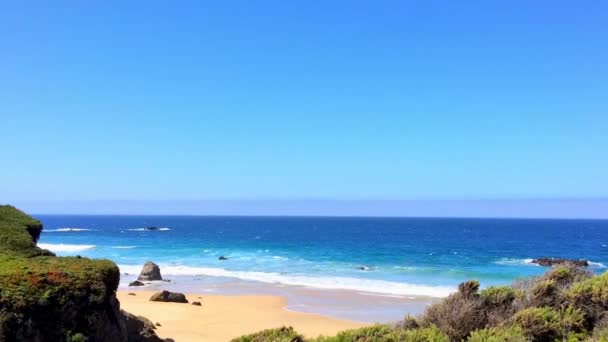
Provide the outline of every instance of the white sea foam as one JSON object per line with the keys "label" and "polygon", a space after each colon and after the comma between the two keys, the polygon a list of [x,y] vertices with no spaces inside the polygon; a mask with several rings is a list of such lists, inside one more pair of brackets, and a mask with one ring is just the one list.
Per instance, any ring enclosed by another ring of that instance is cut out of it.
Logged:
{"label": "white sea foam", "polygon": [[[529,258],[524,259],[504,258],[494,262],[495,264],[504,265],[527,265],[540,266],[535,263],[532,263],[533,259]],[[591,267],[600,268],[608,268],[604,263],[598,262],[588,261],[588,262]]]}
{"label": "white sea foam", "polygon": [[40,243],[39,242],[38,247],[45,249],[47,249],[53,252],[73,252],[86,250],[91,249],[97,247],[94,245],[88,245],[66,244],[54,244],[44,243]]}
{"label": "white sea foam", "polygon": [[43,232],[77,232],[86,231],[90,231],[93,229],[83,228],[73,228],[65,227],[67,228],[49,229],[44,229]]}
{"label": "white sea foam", "polygon": [[534,260],[530,258],[521,259],[511,258],[503,258],[494,262],[495,264],[504,265],[537,265],[532,262]]}
{"label": "white sea foam", "polygon": [[162,227],[155,230],[153,230],[145,228],[138,228],[128,229],[126,230],[133,231],[170,231],[171,229],[167,227]]}
{"label": "white sea foam", "polygon": [[[349,290],[372,293],[395,295],[425,296],[432,297],[445,297],[456,290],[455,288],[446,286],[435,286],[411,284],[380,280],[345,277],[329,277],[302,275],[289,275],[270,272],[234,271],[218,268],[166,265],[160,265],[163,275],[186,276],[194,276],[201,275],[221,277],[228,277],[251,281],[257,281],[265,283],[308,287],[322,289]],[[119,265],[121,272],[136,274],[141,270],[141,265]]]}

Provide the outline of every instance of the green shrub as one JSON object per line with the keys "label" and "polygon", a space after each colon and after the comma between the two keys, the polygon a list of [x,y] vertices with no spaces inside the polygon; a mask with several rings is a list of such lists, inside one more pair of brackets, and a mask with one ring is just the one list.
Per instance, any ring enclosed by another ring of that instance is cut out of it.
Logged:
{"label": "green shrub", "polygon": [[524,342],[531,341],[525,335],[522,328],[517,326],[507,326],[503,327],[496,327],[483,329],[472,332],[470,336],[467,341],[470,342]]}
{"label": "green shrub", "polygon": [[598,328],[594,329],[592,336],[586,341],[591,342],[608,342],[608,327],[603,327],[605,328]]}
{"label": "green shrub", "polygon": [[589,328],[593,327],[595,323],[606,317],[606,312],[608,309],[608,271],[602,274],[573,284],[567,292],[566,295],[570,303],[583,311],[587,319],[587,325]]}
{"label": "green shrub", "polygon": [[516,313],[512,319],[513,324],[521,328],[526,336],[534,341],[552,341],[561,336],[560,317],[559,313],[553,309],[548,307],[544,307],[540,308],[528,308]]}
{"label": "green shrub", "polygon": [[460,284],[458,292],[449,296],[443,301],[428,307],[421,320],[421,326],[428,327],[434,326],[447,335],[453,341],[460,341],[467,338],[472,331],[484,328],[486,326],[487,318],[483,311],[483,300],[478,293],[479,283],[472,281]]}
{"label": "green shrub", "polygon": [[501,286],[497,287],[490,287],[483,290],[480,293],[481,298],[489,305],[502,305],[500,306],[509,305],[512,303],[516,296],[516,291],[512,287],[506,286]]}
{"label": "green shrub", "polygon": [[234,342],[302,342],[304,341],[303,337],[296,332],[292,327],[280,327],[282,328],[264,330],[256,333],[240,337],[232,340]]}
{"label": "green shrub", "polygon": [[320,337],[314,340],[314,342],[450,342],[449,337],[435,327],[431,327],[415,329],[404,329],[392,327],[388,325],[375,325],[373,326],[340,332],[335,337]]}
{"label": "green shrub", "polygon": [[378,325],[380,324],[351,330],[347,330],[339,333],[333,337],[320,337],[314,341],[316,342],[388,342],[392,341],[391,336],[394,332],[395,328],[388,325]]}
{"label": "green shrub", "polygon": [[429,327],[427,328],[423,328],[408,330],[400,330],[398,329],[393,332],[394,339],[390,341],[417,342],[449,342],[450,340],[448,336],[435,327]]}

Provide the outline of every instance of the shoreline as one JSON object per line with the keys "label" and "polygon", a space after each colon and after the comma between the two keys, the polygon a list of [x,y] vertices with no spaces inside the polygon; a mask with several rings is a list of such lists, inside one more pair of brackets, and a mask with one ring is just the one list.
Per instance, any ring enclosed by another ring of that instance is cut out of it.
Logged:
{"label": "shoreline", "polygon": [[[318,314],[296,311],[287,308],[287,298],[273,295],[228,295],[185,293],[189,303],[174,303],[152,302],[148,299],[157,291],[143,290],[136,291],[120,290],[116,292],[122,309],[133,314],[143,316],[151,320],[154,324],[160,323],[156,331],[159,336],[165,338],[172,338],[177,342],[201,341],[218,342],[224,342],[240,336],[266,329],[277,328],[283,326],[293,326],[296,330],[309,337],[315,337],[319,335],[332,335],[343,330],[363,327],[371,324],[367,323],[333,318]],[[199,301],[203,304],[199,306],[192,305],[192,301]]]}
{"label": "shoreline", "polygon": [[118,292],[151,293],[164,290],[200,296],[224,296],[228,297],[249,296],[265,296],[278,297],[284,300],[283,306],[285,310],[302,313],[314,314],[333,319],[369,323],[367,324],[395,322],[401,320],[406,315],[416,315],[422,313],[429,305],[442,299],[440,298],[413,296],[389,295],[348,290],[324,289],[278,284],[270,284],[252,281],[246,281],[234,278],[202,277],[195,281],[189,276],[183,276],[171,277],[170,280],[146,282],[144,286],[128,287],[127,283],[136,277],[122,275]]}

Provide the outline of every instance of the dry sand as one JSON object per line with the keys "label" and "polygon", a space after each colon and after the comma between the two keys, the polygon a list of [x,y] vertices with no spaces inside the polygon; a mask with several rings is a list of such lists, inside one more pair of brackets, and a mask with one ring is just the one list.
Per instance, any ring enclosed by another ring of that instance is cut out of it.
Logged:
{"label": "dry sand", "polygon": [[[356,328],[368,325],[364,323],[329,318],[319,315],[289,311],[285,309],[286,301],[283,297],[262,295],[248,296],[238,296],[186,294],[189,304],[152,302],[148,301],[154,291],[142,291],[132,292],[136,296],[128,295],[129,291],[119,291],[118,296],[122,308],[129,312],[146,317],[153,322],[162,324],[156,331],[159,336],[164,338],[171,337],[177,342],[201,341],[208,342],[226,342],[232,338],[251,333],[261,330],[283,326],[293,326],[297,331],[306,336],[315,337],[319,335],[332,335],[342,330]],[[200,301],[202,306],[190,305],[194,301]]]}

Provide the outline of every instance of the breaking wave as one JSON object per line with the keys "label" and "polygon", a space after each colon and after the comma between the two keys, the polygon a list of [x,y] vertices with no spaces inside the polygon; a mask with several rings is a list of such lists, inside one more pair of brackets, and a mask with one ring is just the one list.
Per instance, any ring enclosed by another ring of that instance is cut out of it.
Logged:
{"label": "breaking wave", "polygon": [[40,243],[39,242],[38,247],[49,250],[53,252],[73,252],[86,250],[91,249],[97,247],[94,245],[89,245],[67,244],[54,244],[44,243]]}
{"label": "breaking wave", "polygon": [[[271,272],[237,271],[233,271],[220,268],[194,267],[190,266],[159,265],[163,275],[186,276],[198,276],[203,275],[207,276],[236,278],[244,280],[261,282],[265,283],[307,287],[320,289],[347,290],[390,295],[435,297],[439,298],[445,297],[455,291],[455,288],[446,286],[436,286],[413,284],[371,279],[343,277],[331,277],[303,275],[290,275]],[[119,265],[121,272],[125,272],[131,274],[138,274],[141,269],[141,265]]]}

